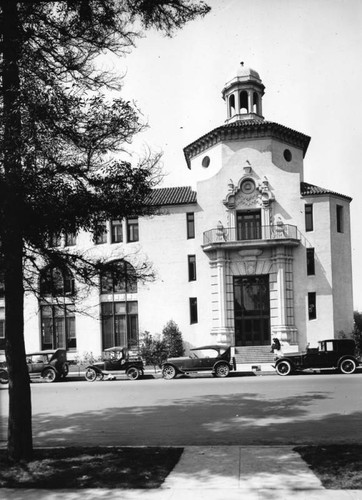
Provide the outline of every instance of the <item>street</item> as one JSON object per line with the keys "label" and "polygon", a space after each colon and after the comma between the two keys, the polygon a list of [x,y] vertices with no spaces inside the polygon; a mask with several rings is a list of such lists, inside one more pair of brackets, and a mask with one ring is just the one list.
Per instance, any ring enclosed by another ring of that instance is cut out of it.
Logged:
{"label": "street", "polygon": [[[126,380],[87,382],[80,380],[49,384],[41,382],[32,383],[33,433],[35,446],[107,445],[146,446],[207,445],[271,445],[333,443],[362,443],[362,373],[352,375],[324,374],[279,377],[275,375],[255,376],[235,376],[224,379],[216,379],[210,376],[179,378],[168,381],[150,378],[134,381]],[[8,396],[6,386],[0,386],[1,417],[1,446],[6,445]]]}

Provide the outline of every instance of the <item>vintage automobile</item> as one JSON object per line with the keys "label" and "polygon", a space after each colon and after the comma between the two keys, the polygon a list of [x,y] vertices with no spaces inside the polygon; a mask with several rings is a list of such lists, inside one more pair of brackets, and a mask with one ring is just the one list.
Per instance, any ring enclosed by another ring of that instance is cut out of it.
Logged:
{"label": "vintage automobile", "polygon": [[286,376],[298,372],[309,370],[338,369],[343,374],[353,374],[360,362],[356,353],[356,346],[354,340],[350,339],[331,339],[320,341],[318,348],[307,348],[305,352],[299,353],[287,353],[278,355],[274,366],[277,373],[282,376]]}
{"label": "vintage automobile", "polygon": [[[26,359],[29,375],[31,379],[37,378],[41,378],[47,382],[54,382],[66,377],[69,371],[69,366],[67,360],[66,349],[57,349],[55,350],[45,350],[32,353],[26,354]],[[6,365],[4,362],[0,369],[0,383],[7,384],[9,379]]]}
{"label": "vintage automobile", "polygon": [[224,345],[209,345],[191,349],[191,353],[189,357],[180,357],[168,358],[162,365],[162,375],[164,379],[173,379],[179,374],[186,374],[192,372],[210,372],[217,377],[227,377],[232,370],[236,370],[235,358],[231,354],[231,350],[230,346]]}
{"label": "vintage automobile", "polygon": [[66,377],[69,372],[69,365],[67,361],[67,354],[65,349],[56,349],[54,350],[45,350],[32,353],[26,354],[26,360],[30,377],[31,379],[39,377],[43,378],[47,382],[54,382]]}
{"label": "vintage automobile", "polygon": [[106,374],[108,379],[112,378],[120,372],[125,372],[128,378],[132,380],[135,380],[144,375],[144,367],[143,362],[138,353],[129,350],[128,348],[120,346],[115,346],[104,350],[103,360],[92,364],[86,367],[85,376],[86,380],[90,382],[97,380],[102,380]]}

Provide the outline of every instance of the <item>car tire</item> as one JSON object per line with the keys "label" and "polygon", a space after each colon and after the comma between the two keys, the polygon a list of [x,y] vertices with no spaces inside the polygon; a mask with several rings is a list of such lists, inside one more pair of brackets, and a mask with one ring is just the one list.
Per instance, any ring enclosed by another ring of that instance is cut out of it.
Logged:
{"label": "car tire", "polygon": [[173,379],[175,378],[177,373],[175,367],[171,365],[165,365],[162,370],[162,375],[164,379],[169,380]]}
{"label": "car tire", "polygon": [[340,362],[339,369],[341,373],[346,374],[352,374],[355,372],[356,368],[356,362],[351,358],[346,358]]}
{"label": "car tire", "polygon": [[290,362],[286,360],[284,360],[277,364],[276,369],[277,374],[281,376],[286,376],[291,374],[292,372],[292,366]]}
{"label": "car tire", "polygon": [[140,374],[139,370],[135,367],[130,367],[126,372],[127,377],[131,380],[136,380],[139,378]]}
{"label": "car tire", "polygon": [[215,376],[219,378],[224,378],[228,376],[230,372],[230,368],[227,363],[219,363],[215,368]]}
{"label": "car tire", "polygon": [[97,378],[100,372],[98,372],[93,368],[87,368],[85,374],[85,379],[89,382],[94,382]]}
{"label": "car tire", "polygon": [[57,378],[57,375],[54,369],[48,368],[47,370],[46,368],[42,374],[43,379],[47,382],[50,383],[54,382]]}

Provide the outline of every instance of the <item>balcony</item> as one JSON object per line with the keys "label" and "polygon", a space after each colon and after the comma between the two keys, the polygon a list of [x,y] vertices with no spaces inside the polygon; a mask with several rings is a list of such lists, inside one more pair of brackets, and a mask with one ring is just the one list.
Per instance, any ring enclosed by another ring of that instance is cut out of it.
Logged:
{"label": "balcony", "polygon": [[278,225],[262,226],[258,225],[242,226],[231,228],[225,228],[221,226],[204,232],[203,237],[203,247],[204,251],[210,251],[219,248],[227,249],[254,248],[268,247],[281,245],[288,246],[298,246],[302,238],[300,233],[296,226],[286,224]]}

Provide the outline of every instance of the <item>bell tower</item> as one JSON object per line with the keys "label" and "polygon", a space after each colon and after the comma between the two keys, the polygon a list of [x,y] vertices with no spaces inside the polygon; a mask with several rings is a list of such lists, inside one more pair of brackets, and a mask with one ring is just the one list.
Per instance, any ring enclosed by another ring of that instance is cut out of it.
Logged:
{"label": "bell tower", "polygon": [[233,79],[226,83],[222,91],[222,98],[226,101],[227,109],[227,118],[225,123],[229,123],[248,120],[263,121],[262,110],[262,99],[265,88],[258,73],[254,70],[245,66],[242,61],[237,70],[236,75]]}

